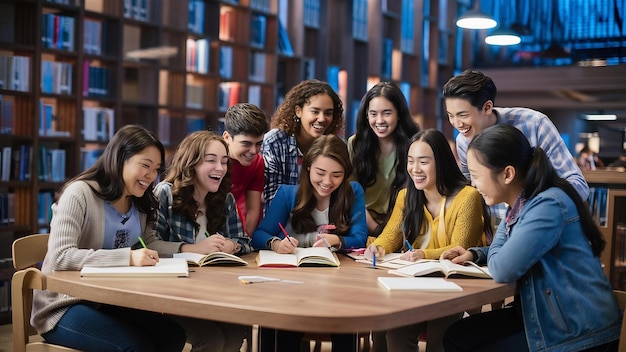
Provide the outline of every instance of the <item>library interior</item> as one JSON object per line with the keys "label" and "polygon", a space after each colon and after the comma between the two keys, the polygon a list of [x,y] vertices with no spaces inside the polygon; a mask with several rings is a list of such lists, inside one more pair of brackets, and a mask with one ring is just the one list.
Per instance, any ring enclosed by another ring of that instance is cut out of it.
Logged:
{"label": "library interior", "polygon": [[[49,232],[52,204],[62,183],[92,165],[116,130],[127,124],[139,124],[154,132],[171,156],[179,142],[190,132],[205,129],[223,132],[225,111],[238,101],[256,104],[270,117],[289,89],[306,79],[327,81],[341,97],[346,121],[341,136],[346,139],[354,133],[360,100],[369,88],[380,81],[396,81],[404,94],[414,120],[422,128],[438,128],[452,141],[457,133],[447,120],[441,88],[450,77],[472,67],[492,77],[498,88],[496,106],[522,106],[542,111],[553,121],[575,158],[584,146],[591,150],[593,163],[582,171],[592,191],[588,202],[608,243],[601,257],[605,271],[615,289],[626,289],[626,173],[615,161],[626,156],[626,67],[625,2],[608,0],[126,0],[0,0],[0,324],[11,324],[11,243],[26,234]],[[463,29],[456,20],[478,12],[497,21],[495,28]],[[520,41],[507,46],[489,41],[499,34],[512,35]]]}

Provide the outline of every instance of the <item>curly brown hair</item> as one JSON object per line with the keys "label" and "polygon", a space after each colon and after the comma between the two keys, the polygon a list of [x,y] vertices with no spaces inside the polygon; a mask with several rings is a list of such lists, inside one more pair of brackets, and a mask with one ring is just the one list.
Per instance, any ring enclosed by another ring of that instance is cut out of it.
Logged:
{"label": "curly brown hair", "polygon": [[[194,222],[198,231],[199,225],[196,221],[196,214],[198,207],[193,197],[194,189],[194,181],[196,176],[195,167],[202,162],[207,147],[210,143],[219,142],[225,147],[228,154],[228,146],[222,137],[210,131],[204,130],[194,132],[183,139],[173,156],[164,180],[172,184],[172,194],[173,198],[172,211],[182,214],[186,218]],[[207,232],[212,233],[220,230],[225,220],[224,205],[226,198],[232,187],[230,159],[226,173],[217,192],[213,193],[208,192],[205,198],[207,225]]]}
{"label": "curly brown hair", "polygon": [[333,118],[331,124],[324,134],[337,134],[343,126],[343,105],[340,98],[328,83],[317,80],[306,80],[293,87],[287,94],[284,100],[272,116],[272,120],[271,127],[280,129],[290,135],[297,135],[302,125],[294,119],[296,106],[303,108],[306,103],[308,103],[310,98],[317,95],[326,94],[333,100]]}

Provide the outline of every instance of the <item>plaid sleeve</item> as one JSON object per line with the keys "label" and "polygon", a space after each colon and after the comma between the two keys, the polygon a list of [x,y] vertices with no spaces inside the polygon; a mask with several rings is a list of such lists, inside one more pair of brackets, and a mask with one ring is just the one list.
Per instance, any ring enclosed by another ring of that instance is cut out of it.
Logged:
{"label": "plaid sleeve", "polygon": [[222,233],[224,237],[231,239],[242,246],[239,252],[234,254],[240,255],[251,252],[250,238],[248,236],[244,231],[242,223],[238,213],[234,196],[230,193],[226,196],[225,207],[225,212],[227,219],[226,219]]}

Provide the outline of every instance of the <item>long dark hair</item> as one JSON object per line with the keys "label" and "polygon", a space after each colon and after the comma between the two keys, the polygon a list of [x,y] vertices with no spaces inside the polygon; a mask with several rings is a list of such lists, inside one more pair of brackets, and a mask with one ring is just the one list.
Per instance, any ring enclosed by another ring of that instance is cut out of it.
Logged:
{"label": "long dark hair", "polygon": [[[122,196],[124,191],[123,168],[126,161],[136,154],[140,153],[148,147],[156,147],[161,155],[161,165],[165,165],[165,152],[162,143],[149,131],[143,127],[136,125],[126,125],[118,130],[105,148],[102,154],[93,165],[69,181],[65,185],[77,180],[94,181],[98,184],[98,190],[90,185],[93,192],[100,198],[110,202],[117,200]],[[148,186],[142,197],[131,196],[132,202],[139,211],[147,215],[148,222],[156,220],[155,210],[159,204],[153,192],[154,182]]]}
{"label": "long dark hair", "polygon": [[[435,129],[428,129],[419,132],[412,137],[410,141],[408,150],[412,144],[421,141],[429,145],[433,152],[435,165],[436,187],[439,194],[447,197],[456,194],[464,187],[470,184],[460,170],[447,140],[441,132]],[[426,229],[424,219],[424,207],[426,203],[426,199],[423,190],[419,190],[412,185],[408,185],[403,214],[403,224],[406,237],[412,244],[418,236],[423,235]],[[483,200],[483,228],[487,242],[491,242],[493,235],[493,231],[491,225],[491,219],[489,210]]]}
{"label": "long dark hair", "polygon": [[499,124],[486,129],[473,139],[467,150],[473,150],[479,162],[494,172],[499,172],[509,165],[515,168],[516,174],[521,176],[524,181],[523,194],[526,199],[531,199],[550,187],[557,187],[564,191],[575,204],[580,220],[581,226],[590,243],[594,256],[599,256],[604,248],[606,243],[604,238],[587,207],[573,186],[567,181],[556,174],[550,161],[542,148],[538,147],[532,147],[523,133],[513,126],[506,124]]}
{"label": "long dark hair", "polygon": [[[186,218],[194,223],[197,231],[200,225],[196,222],[196,215],[198,207],[193,197],[194,189],[194,183],[196,176],[195,167],[203,161],[205,152],[208,145],[213,142],[221,143],[225,148],[228,155],[228,146],[222,137],[210,131],[203,130],[194,132],[183,139],[173,156],[164,181],[172,183],[172,211],[181,214]],[[216,193],[208,192],[205,197],[207,225],[207,232],[213,233],[221,229],[225,221],[225,200],[232,186],[230,160],[229,160],[226,173]]]}
{"label": "long dark hair", "polygon": [[391,187],[387,213],[381,225],[377,229],[375,235],[379,234],[389,217],[399,190],[405,187],[408,180],[408,175],[406,171],[406,161],[410,137],[419,131],[419,126],[413,121],[405,98],[399,87],[394,82],[380,82],[370,89],[364,96],[361,101],[357,116],[356,133],[353,142],[353,152],[352,159],[354,166],[353,178],[365,189],[375,184],[377,180],[378,162],[381,151],[377,136],[371,128],[369,124],[368,111],[371,100],[377,97],[383,97],[393,104],[397,112],[398,124],[392,134],[396,147],[396,161],[395,165],[396,175]]}
{"label": "long dark hair", "polygon": [[335,234],[340,235],[347,233],[350,227],[351,221],[351,214],[354,201],[354,194],[352,188],[349,183],[349,176],[352,171],[352,167],[345,142],[335,135],[324,135],[315,139],[311,146],[303,158],[302,165],[302,169],[299,186],[296,197],[296,204],[292,212],[292,227],[298,232],[310,232],[315,231],[317,227],[311,214],[317,203],[310,180],[310,168],[312,164],[317,158],[322,156],[330,158],[340,164],[344,170],[344,179],[341,185],[331,194],[329,210],[329,222],[336,226]]}

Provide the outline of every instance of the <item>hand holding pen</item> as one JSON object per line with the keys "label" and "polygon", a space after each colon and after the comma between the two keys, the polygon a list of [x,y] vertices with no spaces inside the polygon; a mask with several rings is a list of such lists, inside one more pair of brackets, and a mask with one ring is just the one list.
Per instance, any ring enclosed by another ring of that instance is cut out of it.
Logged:
{"label": "hand holding pen", "polygon": [[280,222],[278,224],[283,235],[284,235],[284,239],[279,242],[278,248],[274,250],[279,253],[295,253],[298,244],[298,240],[294,238],[291,237]]}
{"label": "hand holding pen", "polygon": [[132,266],[152,266],[159,262],[158,252],[147,248],[146,244],[140,236],[137,241],[142,245],[142,249],[135,250],[131,251],[130,264]]}
{"label": "hand holding pen", "polygon": [[375,258],[379,260],[382,260],[385,255],[385,250],[382,246],[378,246],[374,244],[372,244],[365,250],[364,254],[365,258],[370,261],[374,262]]}

